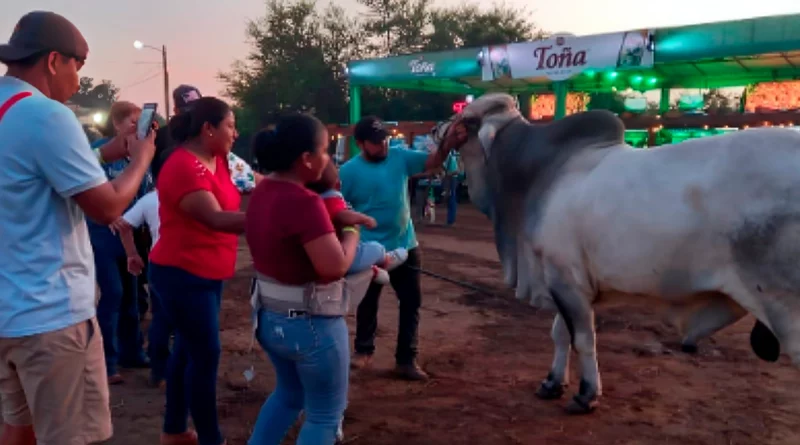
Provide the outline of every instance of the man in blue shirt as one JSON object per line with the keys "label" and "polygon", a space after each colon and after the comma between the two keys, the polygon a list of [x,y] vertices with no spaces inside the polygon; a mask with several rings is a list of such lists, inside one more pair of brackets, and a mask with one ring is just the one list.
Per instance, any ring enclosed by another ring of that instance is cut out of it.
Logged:
{"label": "man in blue shirt", "polygon": [[[408,249],[408,260],[402,265],[390,272],[390,282],[400,301],[395,373],[400,377],[412,380],[425,380],[429,377],[417,364],[417,336],[421,301],[420,278],[420,253],[410,213],[408,195],[408,180],[411,176],[441,167],[443,161],[437,151],[429,153],[399,148],[388,148],[387,139],[389,135],[382,122],[377,117],[366,117],[357,123],[354,130],[354,138],[361,151],[360,155],[346,162],[340,169],[341,191],[354,210],[364,213],[375,219],[378,226],[374,229],[362,228],[361,241],[377,241],[388,250],[403,248]],[[383,285],[372,284],[357,310],[357,327],[352,368],[359,369],[368,366],[375,349],[374,343],[377,326],[378,304]]]}
{"label": "man in blue shirt", "polygon": [[17,24],[8,44],[0,44],[0,60],[9,70],[0,80],[0,211],[0,290],[0,399],[5,424],[0,435],[0,444],[91,443],[107,440],[112,434],[108,387],[100,332],[95,315],[95,268],[84,215],[107,225],[120,216],[136,193],[155,151],[153,137],[141,141],[127,139],[131,163],[113,182],[107,179],[97,158],[108,160],[106,146],[94,153],[77,118],[63,103],[79,90],[79,71],[88,55],[88,44],[75,26],[57,13],[38,11],[25,15]]}

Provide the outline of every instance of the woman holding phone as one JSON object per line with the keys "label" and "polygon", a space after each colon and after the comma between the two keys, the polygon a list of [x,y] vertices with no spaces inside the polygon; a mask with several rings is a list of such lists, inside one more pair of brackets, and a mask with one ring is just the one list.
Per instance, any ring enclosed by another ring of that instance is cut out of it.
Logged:
{"label": "woman holding phone", "polygon": [[[143,338],[140,327],[140,313],[138,307],[137,278],[127,271],[127,256],[119,238],[108,226],[99,224],[87,218],[87,224],[94,255],[97,283],[100,290],[100,298],[97,309],[97,316],[103,339],[106,364],[109,384],[118,384],[123,382],[123,378],[118,371],[118,366],[129,368],[148,367],[148,360],[143,351]],[[137,124],[142,109],[130,102],[120,101],[112,104],[106,124],[102,131],[105,137],[92,144],[93,148],[102,146],[117,135],[128,136],[136,133]],[[101,164],[108,179],[112,180],[122,173],[130,162],[128,158]],[[149,172],[142,181],[139,191],[131,206],[154,187]]]}
{"label": "woman holding phone", "polygon": [[[166,159],[158,176],[157,189],[159,200],[160,236],[150,255],[150,285],[159,297],[166,315],[175,332],[175,341],[167,372],[166,408],[161,441],[162,445],[180,445],[187,444],[218,445],[224,443],[218,420],[216,401],[217,372],[221,350],[219,331],[219,315],[224,281],[234,275],[237,252],[238,235],[244,232],[245,216],[240,210],[241,197],[231,178],[227,158],[237,136],[233,112],[226,103],[214,97],[204,97],[193,101],[190,109],[173,117],[169,124],[170,136],[177,146]],[[188,416],[190,412],[197,432],[188,429]]]}

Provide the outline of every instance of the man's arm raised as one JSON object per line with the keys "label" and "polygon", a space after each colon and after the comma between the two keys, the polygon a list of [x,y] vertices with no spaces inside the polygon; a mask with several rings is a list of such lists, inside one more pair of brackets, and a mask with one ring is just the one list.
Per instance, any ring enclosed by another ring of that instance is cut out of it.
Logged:
{"label": "man's arm raised", "polygon": [[[156,132],[152,131],[146,139],[138,140],[133,135],[127,138],[127,150],[130,154],[131,162],[123,172],[112,181],[108,182],[74,195],[73,198],[88,217],[100,224],[110,224],[120,217],[138,192],[141,182],[148,169],[153,157],[155,149],[154,141]],[[100,150],[110,145],[106,144]]]}

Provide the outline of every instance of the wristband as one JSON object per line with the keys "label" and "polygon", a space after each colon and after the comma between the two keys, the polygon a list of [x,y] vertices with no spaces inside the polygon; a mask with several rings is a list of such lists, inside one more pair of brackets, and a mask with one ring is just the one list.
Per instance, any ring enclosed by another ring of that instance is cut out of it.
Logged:
{"label": "wristband", "polygon": [[343,233],[349,232],[357,234],[358,232],[358,230],[353,226],[346,226],[341,229]]}

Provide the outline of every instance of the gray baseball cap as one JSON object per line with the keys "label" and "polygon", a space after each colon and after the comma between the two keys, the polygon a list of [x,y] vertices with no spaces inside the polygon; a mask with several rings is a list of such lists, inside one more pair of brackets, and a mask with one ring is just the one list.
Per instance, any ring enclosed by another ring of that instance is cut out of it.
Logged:
{"label": "gray baseball cap", "polygon": [[0,44],[0,62],[7,63],[19,61],[40,53],[53,51],[84,62],[89,52],[88,43],[75,25],[61,15],[46,11],[33,11],[23,16],[17,24],[7,44]]}

